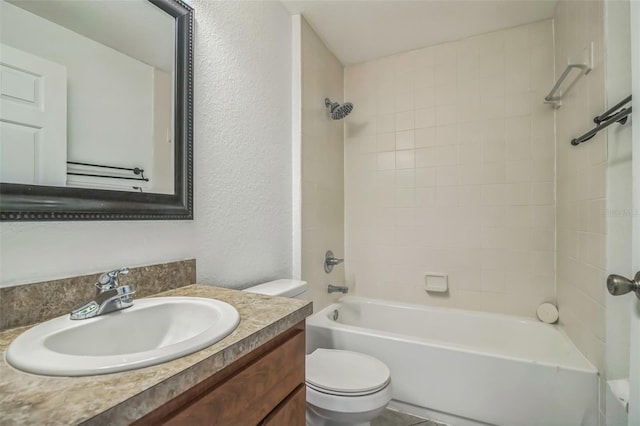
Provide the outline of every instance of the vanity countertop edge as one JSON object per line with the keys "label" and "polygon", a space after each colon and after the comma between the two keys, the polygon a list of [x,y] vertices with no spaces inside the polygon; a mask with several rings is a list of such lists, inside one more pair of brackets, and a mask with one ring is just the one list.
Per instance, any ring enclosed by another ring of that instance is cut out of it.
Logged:
{"label": "vanity countertop edge", "polygon": [[[283,332],[299,323],[312,313],[312,303],[307,301],[263,295],[207,285],[194,284],[154,295],[151,297],[185,296],[217,299],[233,305],[240,314],[240,324],[230,335],[218,342],[196,353],[164,363],[140,369],[111,374],[79,377],[62,377],[40,376],[22,372],[8,365],[3,355],[0,365],[0,425],[26,424],[33,423],[52,425],[86,424],[126,425],[154,410]],[[16,328],[0,332],[0,349],[4,354],[8,346],[20,334],[35,325]]]}

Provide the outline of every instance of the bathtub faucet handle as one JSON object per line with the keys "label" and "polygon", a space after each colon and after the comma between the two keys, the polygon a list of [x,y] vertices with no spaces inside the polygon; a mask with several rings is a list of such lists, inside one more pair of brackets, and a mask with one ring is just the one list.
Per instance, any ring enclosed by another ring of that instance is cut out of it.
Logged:
{"label": "bathtub faucet handle", "polygon": [[330,273],[332,271],[333,267],[340,264],[344,262],[344,259],[336,258],[331,250],[329,250],[325,253],[324,266],[324,270],[326,273]]}

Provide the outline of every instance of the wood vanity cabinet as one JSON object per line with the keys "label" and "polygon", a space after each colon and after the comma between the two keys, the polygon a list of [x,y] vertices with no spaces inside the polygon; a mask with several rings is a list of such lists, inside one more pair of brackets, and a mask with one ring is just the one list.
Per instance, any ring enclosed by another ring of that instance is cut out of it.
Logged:
{"label": "wood vanity cabinet", "polygon": [[305,417],[306,389],[304,380],[305,372],[305,334],[303,321],[254,350],[192,388],[135,422],[134,425],[198,426],[203,425],[236,426],[305,426]]}

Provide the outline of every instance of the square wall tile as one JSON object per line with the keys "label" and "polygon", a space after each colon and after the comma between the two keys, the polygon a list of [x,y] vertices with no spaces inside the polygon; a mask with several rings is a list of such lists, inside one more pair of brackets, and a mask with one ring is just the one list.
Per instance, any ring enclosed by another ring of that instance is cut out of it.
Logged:
{"label": "square wall tile", "polygon": [[400,112],[396,114],[396,131],[411,130],[415,128],[414,123],[414,111],[406,111],[404,112]]}

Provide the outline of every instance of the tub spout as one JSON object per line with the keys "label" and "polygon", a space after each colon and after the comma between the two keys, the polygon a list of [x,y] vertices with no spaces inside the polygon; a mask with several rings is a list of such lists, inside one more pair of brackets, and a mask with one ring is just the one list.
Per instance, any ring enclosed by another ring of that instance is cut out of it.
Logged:
{"label": "tub spout", "polygon": [[327,288],[328,293],[340,292],[344,294],[347,294],[349,290],[347,286],[337,286],[329,284]]}

